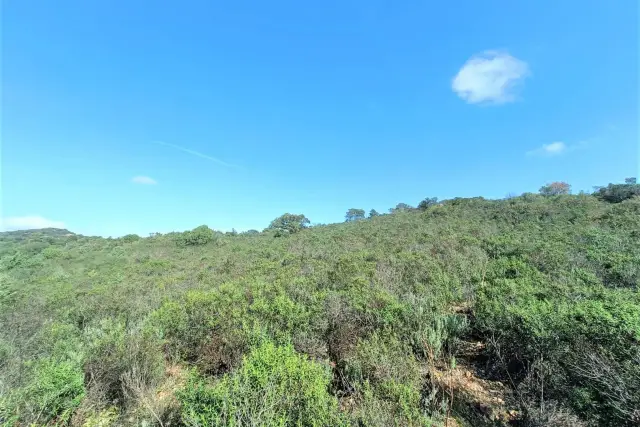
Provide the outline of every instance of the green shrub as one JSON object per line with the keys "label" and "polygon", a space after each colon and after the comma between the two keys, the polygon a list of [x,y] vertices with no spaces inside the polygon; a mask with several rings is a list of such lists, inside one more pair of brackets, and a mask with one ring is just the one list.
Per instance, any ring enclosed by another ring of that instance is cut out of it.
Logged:
{"label": "green shrub", "polygon": [[267,341],[253,350],[244,360],[238,371],[227,375],[215,382],[211,382],[196,374],[192,375],[184,388],[177,393],[182,406],[182,421],[189,426],[238,426],[242,425],[271,426],[336,426],[344,423],[339,414],[336,399],[329,394],[328,389],[331,379],[329,368],[309,360],[304,356],[296,353],[291,346],[278,347]]}
{"label": "green shrub", "polygon": [[271,298],[261,296],[255,298],[250,307],[251,313],[264,321],[269,327],[271,333],[285,340],[290,337],[295,329],[308,323],[307,317],[307,311],[305,307],[295,302],[287,295],[282,293]]}
{"label": "green shrub", "polygon": [[636,197],[611,206],[609,210],[600,218],[601,222],[609,227],[611,234],[617,234],[615,230],[629,230],[628,237],[636,242],[640,241],[640,197]]}
{"label": "green shrub", "polygon": [[119,239],[126,243],[131,243],[140,240],[140,236],[139,236],[136,234],[128,234],[124,236]]}
{"label": "green shrub", "polygon": [[46,258],[48,259],[52,259],[59,258],[63,256],[64,250],[62,247],[58,246],[49,246],[42,251],[42,255]]}
{"label": "green shrub", "polygon": [[59,360],[68,360],[80,365],[84,359],[85,346],[81,332],[77,327],[68,323],[54,322],[43,330],[39,342],[40,348],[53,357]]}
{"label": "green shrub", "polygon": [[[407,417],[398,416],[398,405],[391,401],[379,397],[369,384],[365,382],[357,399],[357,404],[349,415],[353,425],[371,427],[387,427],[391,426],[400,427],[438,427],[445,426],[444,417],[439,413],[426,414],[426,412],[417,416]],[[415,397],[407,399],[403,399],[405,402],[415,400]],[[416,391],[410,390],[409,394],[414,395]],[[409,411],[420,412],[413,409]]]}
{"label": "green shrub", "polygon": [[109,320],[105,320],[97,327],[90,329],[87,333],[90,342],[87,356],[84,365],[85,375],[90,386],[88,391],[91,399],[100,404],[105,404],[115,401],[125,402],[128,394],[128,389],[134,381],[137,388],[153,388],[161,377],[163,373],[164,364],[160,341],[156,337],[151,328],[135,329],[127,329],[123,323]]}
{"label": "green shrub", "polygon": [[[640,371],[628,368],[636,363],[640,349],[640,298],[636,292],[609,289],[596,285],[589,288],[582,286],[565,284],[561,287],[555,285],[525,262],[514,259],[499,259],[487,273],[487,284],[479,290],[475,311],[476,325],[482,335],[487,336],[496,357],[498,371],[518,382],[522,381],[530,393],[528,398],[535,400],[540,394],[540,384],[544,384],[544,394],[547,398],[562,401],[573,395],[569,400],[575,411],[606,425],[614,425],[621,420],[630,420],[633,406],[638,404],[638,400],[623,397],[636,395],[640,382]],[[543,381],[537,380],[533,387],[528,382],[531,375],[540,376],[537,368],[544,362],[546,374]],[[602,374],[589,371],[597,362]],[[575,390],[577,394],[567,394],[566,390]],[[601,374],[609,377],[595,380]],[[618,387],[615,393],[610,387]]]}
{"label": "green shrub", "polygon": [[27,256],[20,252],[17,252],[12,254],[2,257],[0,265],[3,270],[10,270],[16,268],[26,264]]}
{"label": "green shrub", "polygon": [[415,313],[407,319],[408,332],[405,339],[413,347],[414,353],[419,357],[431,361],[440,359],[447,354],[455,354],[457,345],[460,339],[465,333],[468,327],[468,322],[466,317],[462,315],[448,313],[444,314],[428,312],[425,306],[420,306],[415,308]]}
{"label": "green shrub", "polygon": [[0,367],[5,365],[8,361],[10,357],[14,350],[12,346],[7,342],[1,339],[0,340]]}
{"label": "green shrub", "polygon": [[248,315],[248,306],[247,297],[237,285],[223,285],[214,292],[191,291],[180,301],[167,301],[154,314],[151,321],[158,328],[161,335],[166,342],[169,353],[175,359],[198,363],[204,371],[215,373],[225,371],[237,365],[246,349],[249,341],[248,331],[251,327],[251,319]]}
{"label": "green shrub", "polygon": [[640,184],[628,183],[630,184],[610,184],[606,187],[598,188],[594,195],[596,198],[609,203],[619,203],[625,200],[640,196]]}
{"label": "green shrub", "polygon": [[17,423],[43,425],[51,423],[55,425],[67,425],[73,412],[80,404],[85,395],[84,378],[82,371],[76,364],[64,361],[56,361],[52,359],[44,359],[36,362],[32,368],[29,381],[23,388],[16,390],[11,394],[0,399],[0,419],[13,420]]}
{"label": "green shrub", "polygon": [[4,305],[9,306],[16,300],[18,292],[17,292],[15,280],[9,275],[4,273],[0,273],[0,308]]}
{"label": "green shrub", "polygon": [[214,231],[207,226],[203,225],[193,229],[193,230],[184,232],[179,234],[176,238],[176,243],[180,246],[194,246],[205,245],[210,242],[214,240],[215,235]]}
{"label": "green shrub", "polygon": [[119,415],[118,409],[114,407],[110,407],[99,412],[92,414],[85,419],[81,427],[109,427],[118,425],[117,422]]}
{"label": "green shrub", "polygon": [[388,409],[394,416],[397,425],[427,425],[421,406],[421,396],[422,380],[417,362],[411,353],[411,350],[404,345],[394,336],[384,336],[375,332],[370,338],[359,342],[353,354],[347,361],[345,373],[354,391],[366,399],[368,394],[372,392],[380,399],[385,402]]}

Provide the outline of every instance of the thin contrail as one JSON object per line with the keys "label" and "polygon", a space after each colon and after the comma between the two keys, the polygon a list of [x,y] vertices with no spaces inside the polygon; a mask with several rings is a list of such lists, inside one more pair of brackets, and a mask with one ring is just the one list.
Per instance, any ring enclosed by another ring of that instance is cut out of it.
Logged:
{"label": "thin contrail", "polygon": [[224,166],[231,167],[239,167],[239,166],[225,162],[219,159],[199,152],[188,148],[168,143],[160,141],[153,141],[154,144],[161,145],[173,148],[195,156],[203,158],[214,162]]}

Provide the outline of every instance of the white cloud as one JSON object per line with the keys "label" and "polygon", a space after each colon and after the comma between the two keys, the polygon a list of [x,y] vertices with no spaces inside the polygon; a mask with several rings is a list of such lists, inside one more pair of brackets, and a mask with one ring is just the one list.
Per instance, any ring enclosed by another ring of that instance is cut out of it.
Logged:
{"label": "white cloud", "polygon": [[136,176],[131,179],[132,183],[147,185],[154,185],[158,183],[154,180],[154,179],[147,176]]}
{"label": "white cloud", "polygon": [[563,142],[553,142],[549,144],[544,144],[540,147],[536,149],[528,151],[526,154],[529,156],[556,156],[565,153],[568,149],[567,145]]}
{"label": "white cloud", "polygon": [[558,156],[570,152],[574,151],[588,148],[589,142],[587,141],[581,141],[577,143],[569,145],[563,142],[557,141],[559,142],[553,142],[548,144],[544,144],[540,147],[536,149],[528,151],[526,154],[530,156]]}
{"label": "white cloud", "polygon": [[452,89],[459,97],[472,104],[483,103],[501,104],[514,101],[516,97],[516,89],[529,74],[529,68],[527,63],[516,58],[505,52],[493,51],[486,51],[470,58],[462,67],[452,81]]}
{"label": "white cloud", "polygon": [[563,142],[553,142],[549,144],[544,144],[538,149],[533,151],[537,151],[541,154],[544,154],[552,156],[561,154],[567,151],[567,145]]}
{"label": "white cloud", "polygon": [[0,228],[5,231],[17,230],[49,228],[65,228],[64,222],[51,220],[40,216],[32,215],[27,216],[17,217],[7,217],[2,219],[1,227]]}

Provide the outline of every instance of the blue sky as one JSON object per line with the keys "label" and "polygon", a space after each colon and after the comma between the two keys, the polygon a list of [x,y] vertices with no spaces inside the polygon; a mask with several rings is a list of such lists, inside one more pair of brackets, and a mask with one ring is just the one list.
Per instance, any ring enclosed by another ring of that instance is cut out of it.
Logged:
{"label": "blue sky", "polygon": [[341,222],[348,207],[385,211],[399,202],[416,204],[425,197],[501,196],[535,190],[548,181],[563,180],[572,184],[575,191],[638,175],[638,37],[638,1],[573,0],[420,2],[330,1],[315,3],[292,1],[251,2],[43,1],[28,0],[2,2],[2,215],[5,229],[62,225],[75,232],[105,236],[190,229],[203,223],[220,230],[262,228],[283,212],[304,213],[315,223]]}

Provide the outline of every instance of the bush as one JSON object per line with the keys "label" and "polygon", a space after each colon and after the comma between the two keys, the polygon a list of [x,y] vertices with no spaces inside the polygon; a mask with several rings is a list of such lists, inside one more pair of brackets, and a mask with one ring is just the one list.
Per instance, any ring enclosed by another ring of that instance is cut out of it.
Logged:
{"label": "bush", "polygon": [[214,231],[207,226],[203,225],[193,229],[193,230],[181,233],[180,232],[176,238],[176,243],[180,246],[193,246],[204,245],[214,240],[215,235]]}
{"label": "bush", "polygon": [[109,427],[118,425],[117,421],[119,417],[119,413],[115,407],[110,407],[97,413],[93,414],[86,418],[82,424],[82,427]]}
{"label": "bush", "polygon": [[[566,402],[577,412],[604,425],[615,425],[622,420],[629,421],[633,413],[632,408],[639,403],[638,399],[624,396],[637,396],[640,385],[640,370],[631,368],[640,360],[640,325],[639,296],[635,292],[566,284],[559,288],[527,263],[518,259],[501,259],[493,263],[487,274],[487,285],[479,290],[475,312],[477,329],[487,338],[496,357],[498,374],[508,377],[525,387],[527,398],[536,402],[543,386],[546,399]],[[598,365],[597,374],[589,369]],[[544,376],[540,372],[539,366],[544,366]]]}
{"label": "bush", "polygon": [[628,184],[610,184],[606,187],[598,188],[594,195],[597,199],[610,203],[619,203],[625,200],[640,196],[640,184],[630,183]]}
{"label": "bush", "polygon": [[17,390],[12,394],[0,399],[0,419],[7,420],[9,426],[12,420],[17,423],[44,425],[52,422],[56,425],[66,425],[74,411],[80,404],[85,395],[84,378],[81,369],[73,363],[64,361],[56,361],[52,359],[44,359],[35,363],[32,369],[29,382],[21,389]]}
{"label": "bush", "polygon": [[224,285],[215,292],[207,292],[193,291],[188,293],[181,302],[171,301],[165,302],[161,308],[154,313],[151,320],[158,328],[166,343],[166,348],[170,356],[178,360],[183,360],[198,364],[203,371],[213,374],[223,372],[237,366],[248,346],[249,338],[247,330],[250,322],[246,297],[239,287],[232,285]]}
{"label": "bush", "polygon": [[15,282],[9,274],[0,273],[0,309],[4,306],[9,306],[16,300],[18,292],[17,291],[17,287]]}
{"label": "bush", "polygon": [[291,346],[278,347],[268,341],[253,350],[244,360],[240,368],[232,374],[228,374],[218,381],[213,383],[194,373],[184,388],[177,393],[182,406],[182,421],[189,426],[238,426],[242,425],[269,426],[337,426],[344,423],[339,414],[336,399],[329,394],[328,389],[331,378],[329,368],[309,360],[304,356],[296,353]]}
{"label": "bush", "polygon": [[291,341],[294,337],[298,337],[311,333],[311,324],[315,316],[320,316],[321,306],[315,301],[308,301],[304,304],[294,301],[284,289],[274,286],[263,286],[253,291],[252,302],[249,309],[253,318],[269,335],[277,343],[284,344]]}
{"label": "bush", "polygon": [[99,404],[107,404],[115,401],[131,403],[126,400],[136,393],[129,393],[129,386],[134,383],[137,388],[153,388],[162,375],[164,365],[160,343],[149,328],[140,330],[128,330],[122,322],[104,321],[100,326],[89,331],[90,347],[84,366],[85,374],[89,387],[88,393],[92,400]]}
{"label": "bush", "polygon": [[359,394],[361,399],[366,399],[372,393],[384,402],[388,410],[394,417],[397,423],[404,425],[428,425],[421,408],[421,387],[422,381],[417,362],[411,353],[410,349],[403,345],[395,336],[383,336],[375,332],[370,338],[359,342],[353,355],[348,359],[345,372],[351,383],[353,389]]}
{"label": "bush", "polygon": [[49,246],[42,251],[42,254],[45,258],[49,259],[53,259],[57,258],[62,257],[64,253],[63,249],[59,246]]}
{"label": "bush", "polygon": [[140,240],[140,236],[139,236],[136,234],[128,234],[122,237],[121,236],[121,240],[126,243],[131,243]]}

